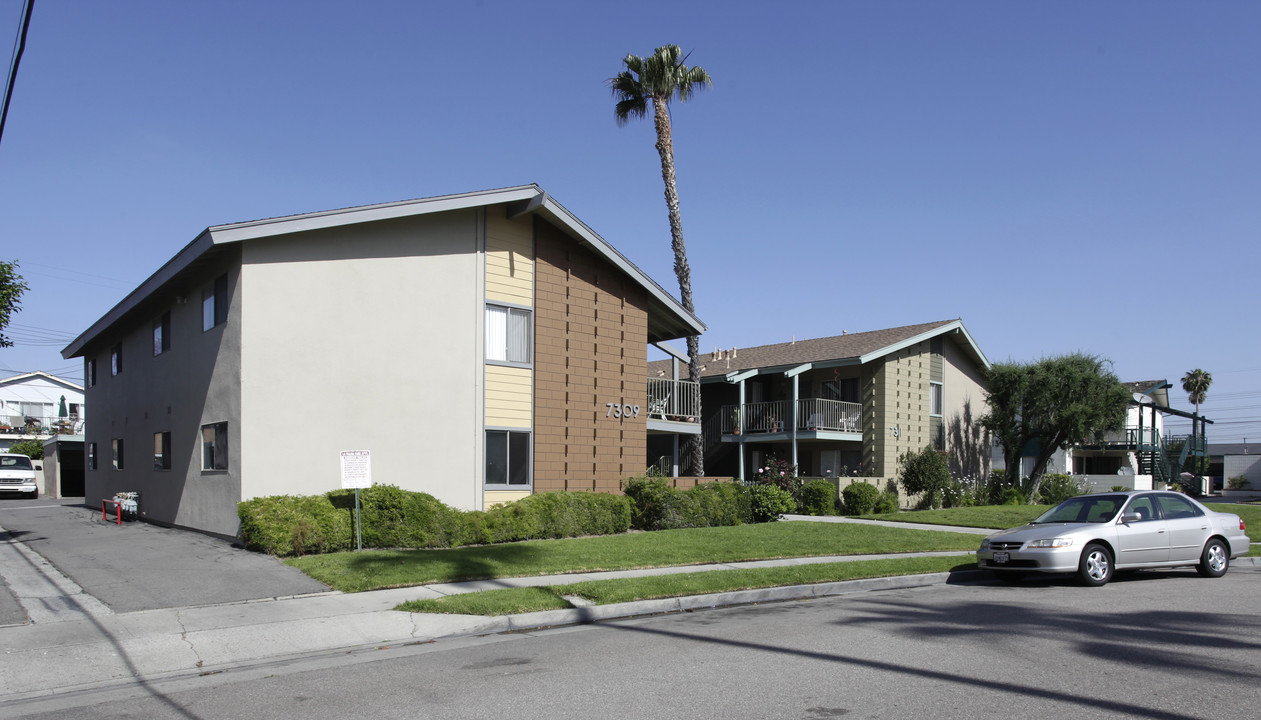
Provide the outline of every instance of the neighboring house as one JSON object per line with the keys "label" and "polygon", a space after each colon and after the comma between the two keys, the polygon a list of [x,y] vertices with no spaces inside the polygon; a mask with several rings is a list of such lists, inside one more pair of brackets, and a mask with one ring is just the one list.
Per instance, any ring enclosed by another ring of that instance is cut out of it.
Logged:
{"label": "neighboring house", "polygon": [[[1158,483],[1172,483],[1185,473],[1196,476],[1208,474],[1201,459],[1207,457],[1204,426],[1212,422],[1198,415],[1169,407],[1169,382],[1163,379],[1124,383],[1132,394],[1127,410],[1125,425],[1120,431],[1097,434],[1091,441],[1065,448],[1055,453],[1048,463],[1047,473],[1068,473],[1088,483],[1093,491],[1105,491],[1116,485],[1136,489],[1151,489]],[[1191,419],[1193,431],[1190,435],[1171,436],[1165,432],[1165,418],[1170,415]],[[1021,476],[1028,476],[1036,457],[1037,447],[1029,447],[1022,461]],[[995,467],[1002,467],[1001,448],[995,447]]]}
{"label": "neighboring house", "polygon": [[1261,495],[1261,448],[1254,443],[1215,443],[1208,445],[1208,453],[1210,460],[1209,474],[1213,477],[1215,489],[1223,489],[1230,478],[1243,477],[1248,481],[1247,490]]}
{"label": "neighboring house", "polygon": [[0,379],[0,451],[7,451],[13,442],[24,440],[43,440],[54,435],[74,435],[82,430],[85,416],[84,391],[81,386],[48,373],[36,371]]}
{"label": "neighboring house", "polygon": [[[712,353],[703,358],[701,385],[707,474],[750,478],[771,456],[797,464],[799,475],[810,477],[864,476],[883,479],[897,475],[899,455],[931,446],[947,453],[955,476],[982,477],[988,470],[988,440],[978,421],[985,412],[984,375],[990,364],[959,319]],[[650,363],[650,377],[670,373],[668,360]],[[652,441],[649,453],[664,458],[668,447]]]}
{"label": "neighboring house", "polygon": [[94,418],[86,430],[88,503],[121,491],[141,491],[140,511],[146,519],[229,536],[237,534],[237,502],[260,495],[316,495],[341,486],[342,451],[370,451],[371,480],[431,494],[458,509],[478,509],[545,490],[617,491],[622,478],[644,470],[648,430],[647,345],[703,332],[704,325],[608,243],[535,185],[305,214],[208,228],[62,352],[65,357],[83,357]]}

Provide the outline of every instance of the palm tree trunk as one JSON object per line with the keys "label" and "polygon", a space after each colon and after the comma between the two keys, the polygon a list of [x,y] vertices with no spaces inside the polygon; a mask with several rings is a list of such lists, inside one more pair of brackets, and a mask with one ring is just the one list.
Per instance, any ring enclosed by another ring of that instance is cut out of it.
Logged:
{"label": "palm tree trunk", "polygon": [[[653,97],[654,122],[657,138],[657,148],[660,158],[671,232],[675,272],[680,288],[680,300],[685,310],[694,313],[690,274],[682,231],[681,216],[677,192],[669,111],[665,97]],[[704,451],[702,435],[689,435],[686,451],[693,476],[704,475]],[[689,382],[700,383],[699,359],[699,337],[691,334],[686,341],[687,345]]]}

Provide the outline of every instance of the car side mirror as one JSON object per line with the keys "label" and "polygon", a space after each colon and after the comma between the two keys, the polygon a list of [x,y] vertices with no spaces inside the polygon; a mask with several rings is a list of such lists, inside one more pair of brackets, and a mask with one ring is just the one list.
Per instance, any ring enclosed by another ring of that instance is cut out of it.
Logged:
{"label": "car side mirror", "polygon": [[1136,523],[1141,521],[1141,516],[1136,513],[1126,513],[1121,516],[1121,522],[1124,524]]}

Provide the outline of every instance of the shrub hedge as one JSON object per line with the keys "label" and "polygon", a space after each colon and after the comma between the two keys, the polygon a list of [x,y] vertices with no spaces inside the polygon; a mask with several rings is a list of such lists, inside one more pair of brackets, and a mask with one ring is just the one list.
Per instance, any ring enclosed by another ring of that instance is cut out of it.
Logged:
{"label": "shrub hedge", "polygon": [[[428,494],[408,491],[389,485],[379,485],[360,491],[361,533],[364,548],[446,548],[464,545],[626,532],[631,525],[630,499],[622,496],[579,492],[540,493],[484,511],[463,512],[447,506]],[[348,550],[354,547],[353,490],[336,490],[320,496],[269,496],[238,503],[242,542],[250,549],[282,556],[311,554]]]}
{"label": "shrub hedge", "polygon": [[704,483],[687,490],[680,490],[670,487],[665,478],[638,476],[623,480],[622,489],[631,502],[631,527],[638,530],[654,530],[737,525],[753,521],[749,488],[733,482],[716,482]]}
{"label": "shrub hedge", "polygon": [[834,515],[836,511],[837,499],[836,487],[829,481],[821,479],[816,479],[808,482],[801,488],[801,512],[810,515]]}
{"label": "shrub hedge", "polygon": [[863,482],[855,482],[842,490],[842,494],[846,513],[850,515],[862,515],[872,513],[881,497],[881,491],[873,485]]}

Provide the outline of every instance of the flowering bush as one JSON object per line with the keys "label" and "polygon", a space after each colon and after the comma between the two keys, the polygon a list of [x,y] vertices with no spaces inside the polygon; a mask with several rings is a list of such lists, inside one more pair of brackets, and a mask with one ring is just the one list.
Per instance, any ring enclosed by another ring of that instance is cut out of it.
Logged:
{"label": "flowering bush", "polygon": [[779,460],[772,455],[768,457],[765,467],[758,468],[753,479],[755,485],[773,485],[788,492],[795,501],[799,501],[801,490],[801,481],[797,476],[797,466],[785,460]]}

